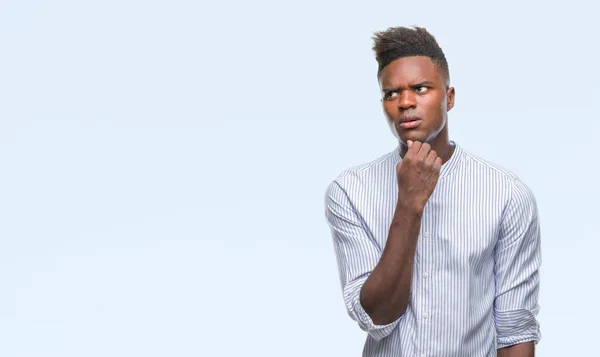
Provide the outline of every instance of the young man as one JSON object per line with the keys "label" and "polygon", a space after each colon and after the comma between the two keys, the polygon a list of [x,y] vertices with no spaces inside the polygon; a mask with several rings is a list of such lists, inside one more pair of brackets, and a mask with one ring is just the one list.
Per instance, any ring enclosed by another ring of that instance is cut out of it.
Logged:
{"label": "young man", "polygon": [[448,138],[447,112],[454,106],[455,90],[450,86],[448,65],[444,54],[433,36],[422,28],[395,27],[375,34],[373,47],[379,67],[378,74],[383,108],[390,128],[399,141],[397,149],[373,161],[345,170],[328,186],[325,197],[326,218],[332,233],[345,304],[349,314],[368,335],[362,356],[515,357],[534,356],[534,347],[541,337],[536,317],[538,312],[539,271],[541,262],[539,221],[536,201],[530,189],[513,173],[470,153]]}

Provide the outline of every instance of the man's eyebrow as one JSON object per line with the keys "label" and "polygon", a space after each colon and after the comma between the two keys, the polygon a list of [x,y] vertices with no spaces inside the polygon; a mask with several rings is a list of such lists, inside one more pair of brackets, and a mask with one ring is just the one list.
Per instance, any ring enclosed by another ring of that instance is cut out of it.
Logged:
{"label": "man's eyebrow", "polygon": [[[419,82],[415,84],[410,86],[412,88],[417,88],[423,86],[434,86],[435,84],[434,82],[428,81],[422,81],[424,82]],[[398,88],[393,88],[389,87],[391,88],[384,88],[383,87],[382,92],[387,93],[397,91],[400,89]]]}
{"label": "man's eyebrow", "polygon": [[434,84],[436,83],[429,81],[422,81],[424,82],[420,82],[412,86],[413,87],[430,86],[436,85]]}

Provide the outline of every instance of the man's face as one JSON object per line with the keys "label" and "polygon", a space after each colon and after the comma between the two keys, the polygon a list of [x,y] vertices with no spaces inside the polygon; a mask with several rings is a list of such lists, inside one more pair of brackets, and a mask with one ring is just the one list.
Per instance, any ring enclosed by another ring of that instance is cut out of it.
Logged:
{"label": "man's face", "polygon": [[409,140],[425,142],[432,142],[442,130],[446,130],[447,111],[451,109],[454,103],[454,88],[448,88],[442,71],[430,58],[423,56],[400,58],[390,63],[382,69],[379,78],[379,82],[382,92],[382,102],[384,111],[391,129],[395,136],[404,144]]}

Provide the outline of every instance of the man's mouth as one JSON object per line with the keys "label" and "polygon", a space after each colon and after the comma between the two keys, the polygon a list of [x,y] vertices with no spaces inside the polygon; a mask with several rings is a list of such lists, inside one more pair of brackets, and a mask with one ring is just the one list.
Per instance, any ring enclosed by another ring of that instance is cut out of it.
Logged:
{"label": "man's mouth", "polygon": [[414,128],[420,125],[422,121],[422,119],[417,116],[413,115],[405,115],[400,118],[400,126],[406,129],[409,129]]}

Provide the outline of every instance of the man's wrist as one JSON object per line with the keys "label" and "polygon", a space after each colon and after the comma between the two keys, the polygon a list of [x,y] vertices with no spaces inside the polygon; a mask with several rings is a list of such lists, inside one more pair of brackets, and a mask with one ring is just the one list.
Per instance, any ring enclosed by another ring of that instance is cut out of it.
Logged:
{"label": "man's wrist", "polygon": [[403,202],[399,197],[396,209],[396,213],[400,213],[404,217],[422,218],[423,213],[425,204]]}

